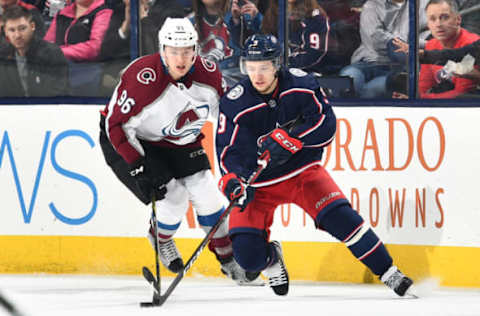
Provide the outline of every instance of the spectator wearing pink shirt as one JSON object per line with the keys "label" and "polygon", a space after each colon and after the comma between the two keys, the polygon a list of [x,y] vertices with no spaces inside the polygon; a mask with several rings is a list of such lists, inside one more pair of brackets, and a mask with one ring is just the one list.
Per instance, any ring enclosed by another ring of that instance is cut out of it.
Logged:
{"label": "spectator wearing pink shirt", "polygon": [[77,62],[88,61],[96,61],[99,56],[102,42],[110,22],[112,10],[106,7],[104,0],[76,0],[75,2],[67,6],[63,9],[55,16],[44,38],[46,40],[59,45],[68,60]]}

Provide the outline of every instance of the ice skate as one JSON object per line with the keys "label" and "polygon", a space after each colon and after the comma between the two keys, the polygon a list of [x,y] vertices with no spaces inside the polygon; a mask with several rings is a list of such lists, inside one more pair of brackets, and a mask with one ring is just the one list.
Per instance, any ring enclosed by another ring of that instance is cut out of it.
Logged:
{"label": "ice skate", "polygon": [[262,273],[268,278],[268,282],[273,291],[278,295],[287,295],[289,288],[289,279],[288,272],[284,263],[281,245],[278,241],[272,241],[277,257],[276,261],[270,264]]}
{"label": "ice skate", "polygon": [[264,285],[264,282],[260,279],[261,283],[256,281],[260,273],[247,272],[234,260],[233,256],[222,259],[219,260],[221,264],[221,269],[222,273],[233,280],[239,285]]}
{"label": "ice skate", "polygon": [[406,276],[395,266],[391,266],[381,277],[380,280],[386,285],[394,291],[397,295],[402,296],[408,296],[417,298],[418,296],[414,293],[413,286],[413,282],[410,278]]}
{"label": "ice skate", "polygon": [[160,259],[164,266],[168,268],[171,272],[177,273],[184,268],[184,264],[180,254],[173,239],[169,239],[168,241],[164,242],[159,242],[158,254]]}
{"label": "ice skate", "polygon": [[[174,273],[178,273],[182,269],[184,268],[184,264],[180,254],[173,239],[170,239],[164,242],[158,240],[158,256],[163,265],[169,270]],[[149,233],[148,236],[153,248],[154,246],[154,239],[151,233]]]}

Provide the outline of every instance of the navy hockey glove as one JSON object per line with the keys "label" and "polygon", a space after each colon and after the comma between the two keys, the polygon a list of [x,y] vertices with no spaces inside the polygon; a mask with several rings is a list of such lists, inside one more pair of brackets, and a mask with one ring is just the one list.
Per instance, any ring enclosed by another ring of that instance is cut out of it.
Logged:
{"label": "navy hockey glove", "polygon": [[280,128],[276,128],[276,129],[272,131],[260,145],[258,152],[259,156],[266,155],[270,157],[269,166],[273,168],[281,165],[285,163],[296,153],[302,149],[303,145],[301,141],[296,138],[292,137],[284,130]]}
{"label": "navy hockey glove", "polygon": [[129,170],[130,176],[134,177],[140,190],[147,200],[151,200],[154,193],[155,197],[155,200],[161,200],[164,198],[167,191],[166,187],[164,183],[159,183],[151,172],[151,169],[146,162],[144,158],[141,158],[131,165]]}
{"label": "navy hockey glove", "polygon": [[252,202],[254,195],[254,187],[248,187],[237,177],[235,173],[228,173],[221,178],[219,182],[219,188],[221,192],[225,195],[230,202],[235,202],[235,205],[239,206],[241,212],[244,210],[248,203]]}

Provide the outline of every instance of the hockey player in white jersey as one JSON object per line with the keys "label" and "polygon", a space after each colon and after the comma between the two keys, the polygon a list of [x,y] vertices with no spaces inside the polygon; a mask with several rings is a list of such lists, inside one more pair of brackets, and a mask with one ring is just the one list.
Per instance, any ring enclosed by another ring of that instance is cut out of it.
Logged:
{"label": "hockey player in white jersey", "polygon": [[[101,117],[100,143],[107,163],[122,183],[144,203],[148,205],[154,196],[157,211],[159,259],[171,272],[179,272],[184,266],[181,256],[172,238],[186,213],[191,201],[200,225],[207,233],[225,209],[222,198],[210,169],[209,161],[201,143],[203,136],[201,129],[209,116],[217,120],[219,100],[225,90],[221,74],[215,65],[197,56],[198,47],[196,30],[188,19],[168,18],[159,32],[160,52],[136,59],[124,70],[121,79]],[[226,220],[212,238],[209,247],[220,263],[222,272],[239,283],[245,282],[245,271],[233,259],[231,242],[228,236],[228,225]],[[154,230],[151,224],[148,236],[154,246]]]}

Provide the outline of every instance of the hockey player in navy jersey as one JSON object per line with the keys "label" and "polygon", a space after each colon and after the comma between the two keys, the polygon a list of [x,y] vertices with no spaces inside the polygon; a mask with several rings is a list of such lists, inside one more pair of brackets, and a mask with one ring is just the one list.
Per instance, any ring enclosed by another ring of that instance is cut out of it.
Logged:
{"label": "hockey player in navy jersey", "polygon": [[[172,238],[179,227],[191,201],[199,223],[207,233],[218,220],[224,209],[223,198],[218,190],[204,149],[201,144],[202,137],[201,130],[208,117],[218,118],[218,102],[224,91],[222,77],[215,64],[198,57],[197,33],[189,20],[168,18],[159,32],[160,53],[139,57],[126,68],[101,118],[100,143],[107,163],[122,183],[145,204],[150,204],[154,195],[157,210],[159,259],[172,272],[180,272],[184,265],[181,256]],[[209,249],[214,252],[221,265],[221,271],[241,284],[245,279],[245,271],[239,267],[233,258],[231,242],[228,235],[228,224],[224,223],[215,234],[209,245]],[[148,237],[154,246],[154,228],[150,226]]]}
{"label": "hockey player in navy jersey", "polygon": [[[341,190],[320,163],[324,147],[334,139],[336,127],[336,117],[314,77],[298,69],[281,69],[280,64],[280,47],[273,35],[254,35],[247,39],[240,66],[249,77],[236,85],[221,99],[216,144],[218,158],[223,175],[219,183],[220,189],[230,201],[235,201],[239,205],[230,213],[229,232],[233,246],[234,257],[241,267],[250,272],[262,271],[268,278],[269,284],[277,295],[287,295],[289,287],[289,279],[279,242],[269,240],[274,211],[280,204],[293,203],[301,207],[314,221],[317,228],[326,231],[347,246],[354,256],[364,264],[398,295],[412,294],[412,280],[398,270],[387,250],[376,234],[353,209]],[[254,183],[247,187],[244,182],[257,167],[257,158],[270,156],[267,166]]]}

